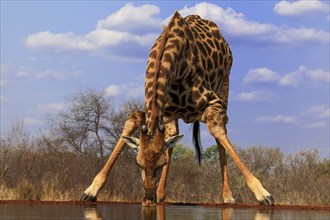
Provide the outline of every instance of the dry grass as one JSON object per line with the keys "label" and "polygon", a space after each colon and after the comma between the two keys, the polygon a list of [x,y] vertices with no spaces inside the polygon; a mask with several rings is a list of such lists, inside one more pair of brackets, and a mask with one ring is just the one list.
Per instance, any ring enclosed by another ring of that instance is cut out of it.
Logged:
{"label": "dry grass", "polygon": [[[63,201],[78,200],[81,194],[90,183],[101,167],[105,160],[92,153],[77,154],[64,150],[57,152],[48,152],[32,143],[32,146],[20,147],[0,145],[0,200],[59,200]],[[278,204],[311,205],[330,205],[330,161],[326,159],[321,159],[317,151],[302,151],[295,154],[285,155],[277,148],[252,147],[245,150],[238,150],[241,157],[261,181],[266,188],[273,194]],[[209,203],[222,203],[220,165],[217,157],[205,158],[202,166],[198,166],[194,156],[191,152],[183,151],[186,155],[177,155],[173,158],[168,179],[166,200],[170,202]],[[135,164],[134,153],[125,150],[120,157],[110,174],[108,181],[99,195],[98,200],[102,201],[140,201],[143,193],[139,167]],[[231,187],[237,202],[246,203],[256,203],[254,196],[248,189],[243,177],[230,159],[229,165]]]}

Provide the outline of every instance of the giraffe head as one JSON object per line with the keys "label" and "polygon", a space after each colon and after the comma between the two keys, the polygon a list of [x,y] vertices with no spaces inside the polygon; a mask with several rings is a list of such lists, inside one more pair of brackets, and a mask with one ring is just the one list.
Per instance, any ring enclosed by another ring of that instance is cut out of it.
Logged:
{"label": "giraffe head", "polygon": [[167,157],[166,150],[170,148],[174,147],[177,142],[180,141],[183,135],[177,135],[170,137],[165,140],[165,126],[156,126],[153,135],[148,135],[147,129],[144,124],[140,129],[140,138],[122,136],[123,140],[130,146],[138,149],[137,157],[136,158],[137,164],[141,167],[142,171],[142,178],[144,186],[145,196],[144,194],[142,205],[145,206],[152,206],[156,204],[156,183],[157,185],[156,175],[157,171],[161,169],[167,162]]}

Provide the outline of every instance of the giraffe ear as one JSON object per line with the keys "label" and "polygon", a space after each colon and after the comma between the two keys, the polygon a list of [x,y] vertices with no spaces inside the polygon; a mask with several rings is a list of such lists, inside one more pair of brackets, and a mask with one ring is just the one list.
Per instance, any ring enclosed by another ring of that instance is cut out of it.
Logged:
{"label": "giraffe ear", "polygon": [[126,143],[128,145],[133,148],[139,148],[139,142],[140,142],[138,138],[132,137],[122,136],[122,138]]}
{"label": "giraffe ear", "polygon": [[178,134],[180,135],[177,135],[167,138],[165,142],[164,149],[165,150],[169,149],[167,148],[172,148],[182,139],[184,135],[182,134]]}

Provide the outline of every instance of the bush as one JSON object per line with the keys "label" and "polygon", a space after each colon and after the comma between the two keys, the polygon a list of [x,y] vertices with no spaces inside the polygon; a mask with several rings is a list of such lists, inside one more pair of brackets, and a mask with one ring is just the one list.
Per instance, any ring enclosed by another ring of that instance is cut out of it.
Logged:
{"label": "bush", "polygon": [[[45,148],[42,141],[44,137],[31,139],[24,135],[24,142],[12,136],[1,138],[0,153],[0,200],[12,199],[25,200],[78,200],[82,193],[102,167],[108,157],[101,157],[95,152],[76,153],[66,148]],[[237,150],[242,159],[255,175],[260,179],[263,184],[273,195],[277,204],[316,205],[330,205],[330,159],[321,159],[317,150],[309,150],[287,155],[283,154],[279,148],[268,148],[260,146]],[[214,202],[218,203],[222,202],[220,165],[216,146],[213,146],[205,151],[204,160],[200,167],[191,148],[179,145],[174,150],[168,177],[166,192],[166,200],[170,202],[188,202],[197,203]],[[99,195],[98,200],[117,201],[141,201],[143,191],[140,168],[136,165],[135,158],[136,154],[127,148],[123,151],[109,175],[108,181]],[[237,202],[248,203],[256,203],[255,198],[246,185],[244,178],[232,160],[228,157],[228,163],[230,183],[233,195]],[[53,140],[48,137],[47,142],[52,142]],[[57,143],[55,139],[52,146]]]}

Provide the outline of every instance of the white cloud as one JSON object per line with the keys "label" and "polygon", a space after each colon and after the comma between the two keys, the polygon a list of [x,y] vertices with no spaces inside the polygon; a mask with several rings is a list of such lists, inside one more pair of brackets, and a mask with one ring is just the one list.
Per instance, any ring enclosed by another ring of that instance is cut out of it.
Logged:
{"label": "white cloud", "polygon": [[[160,10],[158,6],[147,4],[139,6],[135,6],[130,2],[120,9],[104,19],[98,21],[94,30],[92,30],[83,35],[79,35],[72,32],[60,33],[53,33],[50,31],[43,31],[29,35],[25,40],[25,45],[31,49],[47,50],[56,52],[77,51],[83,51],[94,54],[111,57],[132,57],[131,50],[125,50],[125,52],[120,51],[124,46],[131,48],[133,45],[148,50],[161,31],[161,24],[167,24],[170,16],[165,19],[159,18]],[[257,42],[259,46],[261,43],[280,44],[296,44],[308,42],[321,43],[329,43],[330,36],[328,32],[303,27],[297,28],[292,28],[284,25],[279,26],[269,23],[264,23],[247,19],[243,13],[237,12],[231,8],[224,8],[212,3],[203,2],[191,7],[186,6],[179,12],[184,16],[191,14],[197,14],[204,18],[212,20],[218,24],[222,31],[232,38],[237,38],[241,41]],[[120,45],[120,49],[114,47]]]}
{"label": "white cloud", "polygon": [[244,83],[264,83],[266,82],[271,83],[275,83],[281,86],[296,87],[302,84],[308,84],[312,86],[319,84],[330,84],[330,72],[322,69],[317,69],[311,70],[306,67],[302,65],[297,68],[298,69],[290,73],[285,74],[281,76],[281,75],[270,69],[265,67],[262,68],[250,69],[247,74],[243,80]]}
{"label": "white cloud", "polygon": [[43,32],[39,32],[28,36],[25,40],[25,44],[28,48],[32,49],[43,50],[50,50],[55,52],[76,51],[98,52],[101,50],[114,45],[122,44],[126,42],[132,42],[138,44],[142,46],[150,45],[155,39],[157,35],[153,33],[149,33],[141,35],[136,35],[126,32],[122,32],[110,30],[102,29],[98,29],[90,32],[85,35],[79,36],[72,33],[66,33],[62,34],[56,33],[52,33],[48,31]]}
{"label": "white cloud", "polygon": [[278,27],[276,31],[273,36],[274,37],[268,36],[270,40],[275,43],[290,44],[297,44],[306,42],[317,43],[324,43],[328,44],[330,41],[330,36],[329,32],[316,30],[312,28],[303,28],[305,27],[297,28],[290,28],[286,26],[282,26],[284,27]]}
{"label": "white cloud", "polygon": [[312,0],[314,1],[308,0],[300,0],[298,1],[291,1],[293,2],[287,1],[281,1],[277,3],[274,7],[274,10],[277,14],[285,16],[295,16],[304,15],[312,13],[325,13],[329,12],[329,5],[321,1],[317,0]]}
{"label": "white cloud", "polygon": [[260,43],[298,44],[305,42],[330,43],[330,36],[328,32],[316,30],[311,28],[293,28],[283,25],[279,26],[269,23],[263,23],[247,19],[243,13],[236,12],[234,9],[230,8],[225,9],[215,4],[204,2],[203,3],[199,3],[192,7],[185,6],[180,12],[182,15],[197,14],[204,18],[212,20],[218,24],[221,30],[230,36],[234,37],[238,37],[242,40],[254,41]]}
{"label": "white cloud", "polygon": [[27,117],[23,119],[23,123],[28,126],[39,126],[44,124],[44,122],[34,118],[30,117]]}
{"label": "white cloud", "polygon": [[297,70],[291,73],[286,74],[281,77],[278,81],[279,85],[286,86],[290,86],[295,87],[299,85],[304,82],[309,82],[313,84],[320,83],[324,83],[329,84],[330,82],[330,72],[320,69],[318,69],[310,70],[305,67],[306,66],[300,65]]}
{"label": "white cloud", "polygon": [[61,71],[53,69],[38,70],[34,68],[23,66],[16,66],[9,64],[1,64],[1,82],[5,84],[9,83],[3,78],[7,78],[11,76],[22,77],[29,77],[37,79],[49,78],[53,78],[59,80],[64,80],[69,77],[76,77],[80,75],[81,75],[81,71]]}
{"label": "white cloud", "polygon": [[252,82],[272,82],[277,81],[279,77],[277,73],[270,69],[266,68],[257,68],[255,69],[250,69],[247,74],[243,80],[243,82],[247,83]]}
{"label": "white cloud", "polygon": [[300,68],[298,68],[298,70],[288,74],[283,75],[283,76],[279,79],[278,84],[284,86],[290,86],[295,87],[299,85],[303,79],[302,69]]}
{"label": "white cloud", "polygon": [[304,69],[305,73],[305,76],[311,80],[315,82],[319,82],[330,83],[330,72],[322,69],[309,70],[306,68]]}
{"label": "white cloud", "polygon": [[325,128],[327,125],[327,123],[323,121],[318,121],[320,122],[317,122],[307,125],[307,127],[314,128]]}
{"label": "white cloud", "polygon": [[122,86],[116,85],[111,85],[105,89],[105,94],[108,96],[116,96],[120,94],[122,88],[120,87]]}
{"label": "white cloud", "polygon": [[159,18],[154,18],[153,16],[160,14],[160,10],[157,6],[148,4],[139,6],[135,6],[131,3],[128,3],[116,12],[108,16],[106,19],[98,21],[97,25],[97,29],[116,30],[126,32],[135,32],[133,33],[144,31],[144,32],[148,31],[153,30],[159,31],[161,26],[160,27],[161,19]]}
{"label": "white cloud", "polygon": [[250,21],[246,19],[243,13],[237,13],[234,9],[230,8],[225,9],[215,4],[205,2],[199,3],[192,7],[185,6],[182,10],[178,11],[184,16],[192,14],[196,14],[204,18],[210,19],[218,24],[220,28],[231,35],[252,35],[256,36],[268,33],[275,30],[276,26],[269,24],[259,23],[261,22]]}
{"label": "white cloud", "polygon": [[130,89],[127,93],[127,97],[131,97],[135,98],[140,97],[144,97],[144,94],[145,90],[144,86],[137,86],[130,88]]}
{"label": "white cloud", "polygon": [[108,96],[116,96],[124,94],[126,98],[127,97],[144,97],[144,86],[141,86],[137,84],[130,82],[129,83],[120,85],[111,85],[105,89],[105,94]]}
{"label": "white cloud", "polygon": [[62,33],[53,33],[49,31],[40,32],[29,35],[25,40],[25,44],[29,49],[46,50],[55,52],[82,51],[104,56],[113,57],[108,55],[109,53],[118,57],[118,54],[114,53],[114,46],[120,45],[130,47],[130,43],[142,47],[149,48],[158,36],[161,31],[161,18],[155,18],[152,16],[159,14],[159,7],[152,5],[135,6],[130,3],[128,3],[119,10],[102,20],[98,21],[95,29],[83,35],[77,35],[72,32]]}
{"label": "white cloud", "polygon": [[71,32],[63,33],[52,33],[49,31],[42,31],[44,32],[39,32],[28,36],[25,40],[25,44],[28,48],[35,49],[43,49],[47,48],[53,50],[51,51],[59,52],[67,50],[88,50],[92,49],[93,45],[88,40],[75,35]]}
{"label": "white cloud", "polygon": [[278,97],[271,93],[266,91],[254,91],[250,92],[245,92],[239,93],[232,98],[232,100],[241,101],[250,101],[267,102],[272,102],[276,99],[278,98]]}
{"label": "white cloud", "polygon": [[265,116],[259,117],[257,118],[257,122],[264,123],[278,123],[289,124],[293,124],[297,123],[297,121],[296,117],[292,116],[278,115],[276,116]]}
{"label": "white cloud", "polygon": [[59,80],[64,80],[69,77],[77,77],[81,75],[81,72],[79,71],[72,71],[62,72],[57,70],[51,69],[46,69],[46,70],[36,73],[34,77],[38,79],[49,78],[53,78]]}
{"label": "white cloud", "polygon": [[42,113],[46,113],[51,112],[58,111],[62,110],[66,108],[66,103],[49,103],[47,104],[39,104],[37,107],[38,111]]}
{"label": "white cloud", "polygon": [[309,109],[306,111],[301,114],[303,115],[307,115],[314,116],[320,118],[330,118],[330,108],[323,105],[318,105],[320,106],[314,106]]}

